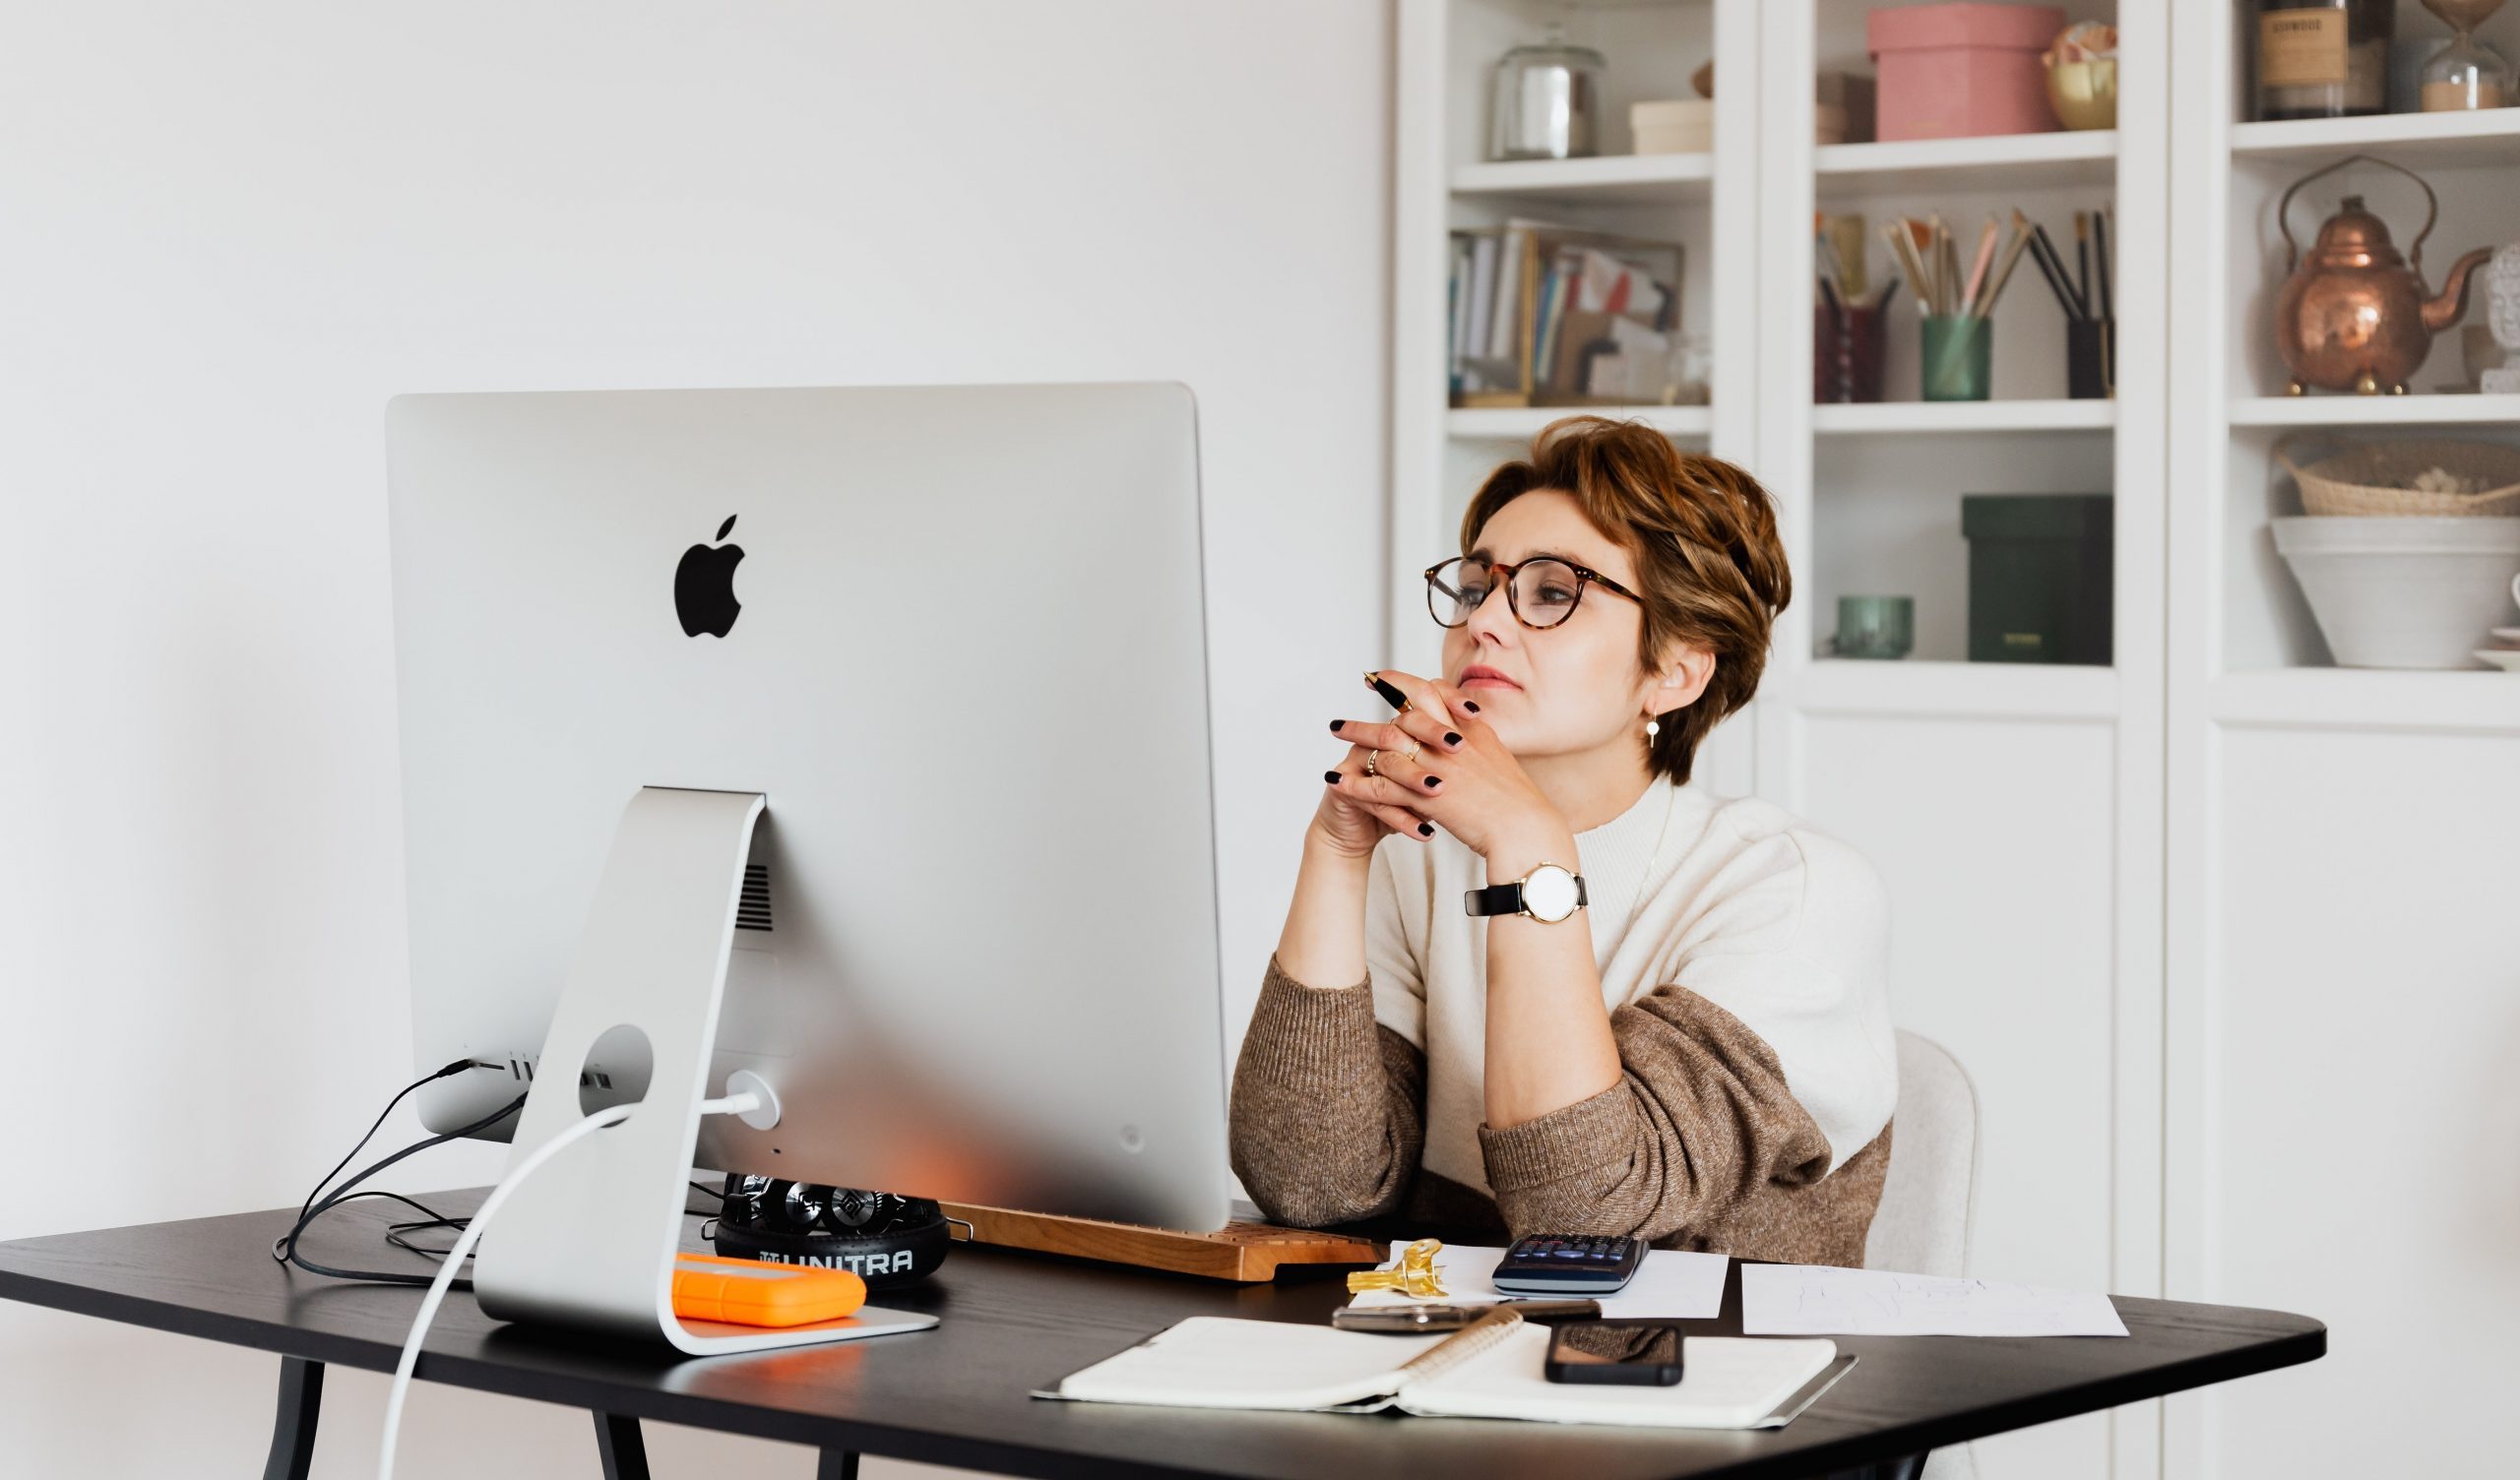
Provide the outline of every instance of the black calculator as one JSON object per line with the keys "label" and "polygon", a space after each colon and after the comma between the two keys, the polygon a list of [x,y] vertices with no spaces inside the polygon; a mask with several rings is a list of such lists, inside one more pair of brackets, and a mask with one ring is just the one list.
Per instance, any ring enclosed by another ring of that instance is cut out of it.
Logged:
{"label": "black calculator", "polygon": [[1507,1250],[1490,1278],[1496,1290],[1513,1294],[1590,1296],[1617,1291],[1628,1283],[1641,1266],[1648,1245],[1632,1236],[1533,1235],[1519,1240]]}

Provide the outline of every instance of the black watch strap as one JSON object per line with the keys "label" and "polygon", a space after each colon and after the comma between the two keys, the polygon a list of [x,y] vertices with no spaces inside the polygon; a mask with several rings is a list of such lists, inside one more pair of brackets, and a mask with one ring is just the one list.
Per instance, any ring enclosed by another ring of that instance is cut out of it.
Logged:
{"label": "black watch strap", "polygon": [[[1465,891],[1466,914],[1475,917],[1517,914],[1523,909],[1523,884],[1515,881]],[[1583,875],[1573,875],[1576,887],[1576,901],[1579,908],[1589,904]]]}

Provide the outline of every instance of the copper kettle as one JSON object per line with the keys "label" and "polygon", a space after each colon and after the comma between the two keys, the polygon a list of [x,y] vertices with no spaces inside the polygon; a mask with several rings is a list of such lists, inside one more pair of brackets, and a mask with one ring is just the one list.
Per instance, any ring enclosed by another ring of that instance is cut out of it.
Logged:
{"label": "copper kettle", "polygon": [[[2407,394],[2407,380],[2426,358],[2433,335],[2453,325],[2464,315],[2471,273],[2489,258],[2490,248],[2475,249],[2455,263],[2440,294],[2427,297],[2422,275],[2421,250],[2438,216],[2437,200],[2428,184],[2411,170],[2368,155],[2355,154],[2310,173],[2288,189],[2279,208],[2279,223],[2287,245],[2287,279],[2278,298],[2275,321],[2278,348],[2291,374],[2288,394],[2303,395],[2307,387],[2371,394]],[[2316,243],[2303,259],[2286,218],[2292,199],[2303,185],[2362,160],[2406,173],[2426,191],[2428,218],[2403,259],[2382,220],[2365,211],[2360,195],[2345,196],[2339,212],[2322,224]]]}

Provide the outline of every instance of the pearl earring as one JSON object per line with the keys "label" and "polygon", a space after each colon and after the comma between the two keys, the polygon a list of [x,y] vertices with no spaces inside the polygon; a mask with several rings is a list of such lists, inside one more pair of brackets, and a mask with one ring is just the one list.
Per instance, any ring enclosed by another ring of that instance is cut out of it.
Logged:
{"label": "pearl earring", "polygon": [[1645,725],[1645,735],[1650,745],[1659,732],[1659,720],[1655,718],[1649,718]]}

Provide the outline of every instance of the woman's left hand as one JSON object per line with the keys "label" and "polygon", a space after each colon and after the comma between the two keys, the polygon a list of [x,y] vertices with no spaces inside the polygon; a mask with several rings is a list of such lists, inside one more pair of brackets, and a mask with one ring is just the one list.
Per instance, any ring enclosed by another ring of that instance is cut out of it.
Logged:
{"label": "woman's left hand", "polygon": [[[1463,692],[1451,685],[1385,668],[1378,675],[1408,696],[1412,707],[1390,722],[1340,721],[1338,737],[1381,752],[1373,777],[1355,776],[1340,783],[1368,801],[1407,809],[1435,823],[1483,857],[1499,846],[1525,848],[1567,835],[1566,824],[1486,722],[1465,708]],[[1420,749],[1414,760],[1405,757],[1414,741]]]}

